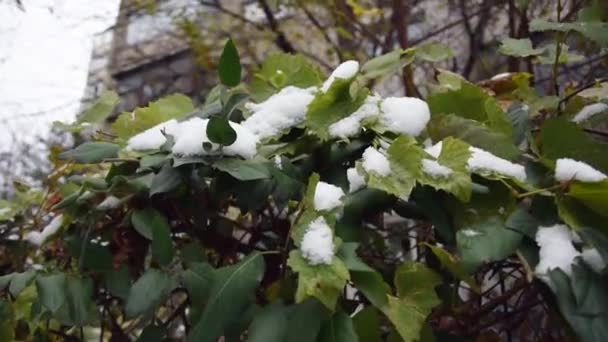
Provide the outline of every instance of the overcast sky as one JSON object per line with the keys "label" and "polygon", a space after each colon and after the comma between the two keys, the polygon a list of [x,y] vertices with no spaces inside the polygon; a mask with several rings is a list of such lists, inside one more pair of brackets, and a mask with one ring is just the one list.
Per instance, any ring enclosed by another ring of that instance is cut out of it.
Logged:
{"label": "overcast sky", "polygon": [[19,9],[13,0],[0,0],[0,131],[0,152],[10,150],[13,143],[13,133],[18,139],[33,140],[37,136],[46,136],[50,123],[56,120],[71,121],[79,108],[79,100],[83,95],[92,45],[92,36],[96,33],[105,30],[113,24],[118,11],[119,0],[22,0],[23,9]]}

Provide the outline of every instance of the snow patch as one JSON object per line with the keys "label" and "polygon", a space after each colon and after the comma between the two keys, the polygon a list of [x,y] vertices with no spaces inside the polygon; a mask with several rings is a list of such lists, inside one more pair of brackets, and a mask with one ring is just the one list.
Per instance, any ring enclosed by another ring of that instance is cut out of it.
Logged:
{"label": "snow patch", "polygon": [[[181,123],[175,136],[175,143],[172,149],[173,154],[183,156],[215,155],[219,153],[219,145],[210,142],[206,133],[207,125],[209,120],[196,117]],[[241,125],[236,123],[230,122],[230,126],[235,130],[237,137],[234,143],[228,146],[222,146],[222,154],[230,156],[240,156],[247,159],[252,158],[257,152],[258,137]],[[203,143],[207,143],[211,144],[211,148],[207,150],[203,148]]]}
{"label": "snow patch", "polygon": [[586,163],[567,158],[561,158],[556,161],[555,178],[558,181],[565,181],[576,180],[584,182],[599,182],[605,180],[607,176]]}
{"label": "snow patch", "polygon": [[282,170],[282,160],[280,155],[275,155],[273,160],[274,162],[275,167]]}
{"label": "snow patch", "polygon": [[599,273],[603,271],[606,267],[606,262],[599,253],[597,249],[593,248],[587,248],[589,249],[584,249],[581,255],[583,259],[595,272]]}
{"label": "snow patch", "polygon": [[247,103],[245,107],[254,113],[241,124],[261,139],[276,136],[288,129],[304,122],[306,112],[309,104],[313,99],[316,88],[313,87],[305,89],[292,86],[288,86],[261,103],[256,104],[252,103]]}
{"label": "snow patch", "polygon": [[163,133],[175,136],[179,128],[179,123],[174,118],[146,130],[130,138],[127,144],[127,150],[140,151],[159,149],[166,141],[166,137]]}
{"label": "snow patch", "polygon": [[310,223],[302,239],[301,246],[301,251],[304,258],[312,265],[331,264],[334,254],[334,247],[332,230],[328,225],[323,217],[319,217]]}
{"label": "snow patch", "polygon": [[119,206],[122,200],[114,196],[108,196],[98,205],[96,209],[99,210],[108,210],[113,209]]}
{"label": "snow patch", "polygon": [[326,81],[322,84],[321,90],[324,94],[330,88],[335,79],[339,78],[340,79],[349,79],[355,76],[359,69],[359,62],[354,60],[349,60],[340,64],[330,75]]}
{"label": "snow patch", "polygon": [[353,168],[351,168],[347,169],[347,178],[349,182],[349,193],[352,193],[364,187],[366,183],[365,184],[365,179],[363,175],[362,176],[354,166]]}
{"label": "snow patch", "polygon": [[334,185],[323,182],[318,182],[315,189],[314,200],[314,204],[315,210],[331,210],[336,208],[342,205],[342,198],[345,194],[341,188]]}
{"label": "snow patch", "polygon": [[439,142],[432,146],[425,148],[425,152],[432,156],[436,159],[438,159],[440,154],[441,154],[442,148],[442,141],[439,141]]}
{"label": "snow patch", "polygon": [[412,136],[417,136],[423,131],[430,119],[430,110],[426,102],[418,98],[406,97],[391,97],[384,99],[381,103],[381,123],[389,130],[396,133],[406,134]]}
{"label": "snow patch", "polygon": [[608,111],[608,105],[600,102],[600,103],[591,104],[584,107],[573,117],[572,122],[579,123],[588,119],[595,115]]}
{"label": "snow patch", "polygon": [[56,234],[61,227],[63,223],[64,219],[62,214],[53,218],[48,225],[43,228],[42,232],[34,231],[28,232],[25,237],[25,239],[32,244],[38,246],[42,245],[48,238]]}
{"label": "snow patch", "polygon": [[363,168],[368,172],[374,172],[381,176],[387,177],[391,172],[390,163],[386,156],[374,148],[369,146],[364,152],[362,156],[363,161],[362,164]]}
{"label": "snow patch", "polygon": [[437,161],[429,159],[422,159],[422,165],[423,171],[428,175],[434,178],[445,178],[452,174],[453,170],[438,163]]}
{"label": "snow patch", "polygon": [[480,172],[489,171],[512,177],[522,182],[525,181],[526,177],[525,169],[522,165],[516,164],[496,156],[491,153],[479,148],[474,147],[470,147],[471,156],[468,161],[467,168],[472,172]]}
{"label": "snow patch", "polygon": [[466,236],[469,237],[473,237],[481,235],[481,233],[477,231],[470,229],[463,229],[465,230],[461,230],[461,233]]}
{"label": "snow patch", "polygon": [[329,134],[333,137],[345,138],[353,136],[357,134],[361,128],[361,122],[366,118],[378,115],[380,111],[378,105],[381,98],[375,95],[370,95],[365,100],[363,104],[353,113],[349,116],[334,123],[329,127]]}
{"label": "snow patch", "polygon": [[581,255],[574,247],[572,243],[573,236],[569,228],[564,225],[559,224],[548,227],[540,227],[536,234],[536,241],[540,248],[539,255],[540,260],[535,269],[535,274],[542,280],[551,286],[550,279],[547,274],[551,270],[558,268],[570,276],[572,272],[572,264],[577,257]]}

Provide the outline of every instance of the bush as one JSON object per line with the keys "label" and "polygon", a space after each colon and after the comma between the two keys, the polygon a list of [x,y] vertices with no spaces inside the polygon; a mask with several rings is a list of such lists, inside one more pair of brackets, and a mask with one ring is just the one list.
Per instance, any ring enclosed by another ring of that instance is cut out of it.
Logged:
{"label": "bush", "polygon": [[[429,56],[414,49],[398,50],[364,63],[343,62],[325,82],[318,70],[301,57],[281,54],[269,57],[248,88],[240,84],[241,74],[237,50],[229,41],[219,62],[220,84],[210,92],[200,109],[182,95],[169,96],[120,116],[108,132],[57,156],[44,193],[22,188],[14,202],[2,204],[4,269],[14,272],[1,277],[1,340],[38,338],[140,340],[184,339],[190,341],[240,340],[257,341],[405,341],[476,337],[563,338],[575,335],[588,342],[608,339],[608,303],[605,261],[608,257],[606,222],[608,192],[606,144],[585,134],[586,127],[606,113],[606,87],[588,87],[561,97],[539,95],[529,84],[529,75],[517,72],[490,81],[493,92],[440,69],[425,101],[404,97],[383,98],[367,89],[369,83]],[[116,101],[108,94],[71,128],[75,131],[103,121]],[[44,220],[51,222],[40,232],[38,228]]]}

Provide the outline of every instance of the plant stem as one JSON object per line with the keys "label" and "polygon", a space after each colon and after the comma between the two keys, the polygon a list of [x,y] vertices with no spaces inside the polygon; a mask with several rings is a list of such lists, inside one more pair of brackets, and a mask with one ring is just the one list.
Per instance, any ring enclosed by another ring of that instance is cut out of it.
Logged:
{"label": "plant stem", "polygon": [[537,194],[547,191],[549,191],[561,188],[562,187],[561,183],[550,187],[539,189],[532,191],[524,193],[521,193],[517,195],[517,198],[522,198]]}

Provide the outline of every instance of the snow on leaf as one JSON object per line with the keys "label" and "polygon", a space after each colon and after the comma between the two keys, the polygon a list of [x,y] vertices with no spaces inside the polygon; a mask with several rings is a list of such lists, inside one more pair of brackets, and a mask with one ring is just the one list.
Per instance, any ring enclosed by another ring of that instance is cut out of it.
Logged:
{"label": "snow on leaf", "polygon": [[348,270],[342,261],[339,258],[333,257],[331,264],[310,265],[299,250],[292,250],[289,255],[288,265],[294,272],[298,273],[298,285],[295,298],[297,303],[301,303],[308,297],[316,297],[324,306],[333,311],[344,286],[350,278]]}
{"label": "snow on leaf", "polygon": [[342,189],[334,185],[323,182],[319,182],[315,188],[314,203],[315,210],[321,211],[322,210],[330,211],[342,205],[342,198],[344,197],[344,193]]}
{"label": "snow on leaf", "polygon": [[246,108],[252,111],[252,115],[241,124],[261,139],[275,137],[300,124],[304,121],[309,104],[313,101],[315,88],[308,88],[304,89],[293,86],[287,86],[261,103],[250,103],[246,104]]}
{"label": "snow on leaf", "polygon": [[605,174],[597,170],[588,164],[568,158],[561,158],[556,161],[555,175],[555,179],[559,181],[566,181],[577,180],[583,182],[600,182],[608,178]]}
{"label": "snow on leaf", "polygon": [[430,112],[428,104],[421,99],[410,97],[387,97],[381,103],[381,116],[380,123],[389,131],[401,134],[405,134],[413,136],[418,136],[425,128],[430,119]]}
{"label": "snow on leaf", "polygon": [[308,227],[302,239],[300,248],[303,257],[307,260],[310,265],[331,264],[334,254],[333,234],[331,229],[328,225],[324,218],[320,216],[308,224]]}

